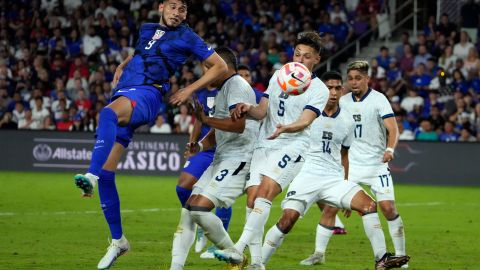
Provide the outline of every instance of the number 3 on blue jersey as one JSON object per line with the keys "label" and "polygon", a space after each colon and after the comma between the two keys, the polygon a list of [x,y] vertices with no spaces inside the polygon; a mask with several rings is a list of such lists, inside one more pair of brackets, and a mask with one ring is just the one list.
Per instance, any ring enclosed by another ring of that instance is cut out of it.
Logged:
{"label": "number 3 on blue jersey", "polygon": [[285,108],[284,101],[282,100],[280,100],[279,106],[279,110],[277,111],[277,115],[280,116],[284,117],[282,116],[284,116]]}

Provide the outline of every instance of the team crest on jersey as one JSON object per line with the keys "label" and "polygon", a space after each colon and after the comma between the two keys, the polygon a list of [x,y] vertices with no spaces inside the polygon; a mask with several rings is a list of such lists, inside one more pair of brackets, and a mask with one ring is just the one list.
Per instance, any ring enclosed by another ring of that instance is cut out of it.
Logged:
{"label": "team crest on jersey", "polygon": [[153,37],[152,36],[152,40],[157,40],[161,38],[165,33],[165,31],[161,30],[156,30],[156,31]]}
{"label": "team crest on jersey", "polygon": [[279,98],[287,99],[289,96],[288,94],[282,91],[279,96]]}

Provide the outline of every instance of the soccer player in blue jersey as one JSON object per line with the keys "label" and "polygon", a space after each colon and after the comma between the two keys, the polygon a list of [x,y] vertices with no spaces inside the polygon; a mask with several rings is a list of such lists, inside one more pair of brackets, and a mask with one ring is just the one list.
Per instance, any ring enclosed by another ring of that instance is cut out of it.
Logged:
{"label": "soccer player in blue jersey", "polygon": [[190,56],[194,56],[209,69],[201,78],[185,88],[180,90],[171,98],[170,102],[177,105],[185,102],[192,93],[208,84],[226,72],[227,68],[226,64],[193,30],[183,23],[186,18],[188,5],[186,0],[165,0],[159,5],[160,23],[146,23],[141,26],[134,55],[129,57],[118,67],[114,77],[115,92],[110,104],[100,112],[100,118],[90,166],[86,174],[80,174],[75,176],[76,185],[81,189],[84,197],[91,197],[95,186],[98,182],[100,200],[103,212],[110,229],[112,240],[106,254],[99,262],[98,269],[108,269],[118,257],[129,250],[128,242],[123,234],[120,213],[120,204],[115,182],[115,170],[122,154],[131,140],[134,131],[137,127],[150,122],[158,115],[162,100],[162,96],[170,90],[169,78],[181,67]]}

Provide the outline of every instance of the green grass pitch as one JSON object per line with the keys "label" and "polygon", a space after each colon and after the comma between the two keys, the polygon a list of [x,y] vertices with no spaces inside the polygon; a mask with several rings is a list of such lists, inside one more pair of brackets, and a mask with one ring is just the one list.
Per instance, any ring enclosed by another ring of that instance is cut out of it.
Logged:
{"label": "green grass pitch", "polygon": [[[2,172],[0,178],[0,269],[96,269],[97,262],[103,256],[107,246],[108,230],[99,206],[98,195],[91,199],[83,199],[73,182],[73,173],[65,174]],[[479,269],[480,239],[480,189],[476,187],[444,187],[396,185],[396,195],[398,207],[405,223],[408,253],[411,257],[410,269],[460,270]],[[175,190],[176,179],[171,177],[145,177],[120,175],[116,177],[121,200],[124,231],[132,246],[131,252],[119,259],[112,269],[169,269],[172,237],[177,225],[180,209]],[[311,209],[287,237],[283,245],[271,259],[267,269],[373,269],[372,252],[368,240],[364,235],[360,217],[354,213],[350,219],[343,219],[348,231],[348,235],[332,236],[326,256],[327,265],[303,268],[297,264],[314,250],[315,227],[319,217],[318,209]],[[237,239],[243,227],[245,212],[245,200],[243,196],[235,205],[230,230],[232,238]],[[185,269],[225,269],[224,263],[213,260],[203,260],[191,250]],[[273,225],[280,216],[280,195],[275,202],[266,229]],[[389,249],[393,249],[385,222],[383,222]]]}

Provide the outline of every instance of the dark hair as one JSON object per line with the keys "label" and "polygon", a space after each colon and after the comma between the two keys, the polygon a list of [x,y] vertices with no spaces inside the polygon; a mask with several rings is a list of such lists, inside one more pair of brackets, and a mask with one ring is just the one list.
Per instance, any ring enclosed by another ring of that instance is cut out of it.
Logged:
{"label": "dark hair", "polygon": [[323,52],[323,48],[324,50],[322,39],[319,33],[318,33],[314,31],[309,31],[307,32],[303,32],[299,33],[295,42],[294,47],[294,48],[301,44],[309,46],[316,50],[320,56]]}
{"label": "dark hair", "polygon": [[237,69],[240,70],[246,70],[250,71],[250,70],[249,66],[248,66],[244,64],[239,64]]}
{"label": "dark hair", "polygon": [[233,50],[227,47],[220,47],[216,49],[215,48],[216,53],[226,62],[227,66],[234,69],[236,71],[238,71],[238,65],[236,56]]}
{"label": "dark hair", "polygon": [[[184,5],[188,7],[190,5],[190,1],[188,0],[180,0]],[[161,3],[163,3],[169,0],[162,0]]]}
{"label": "dark hair", "polygon": [[321,80],[325,83],[329,80],[338,80],[342,82],[343,83],[342,75],[338,72],[334,71],[327,71],[322,75]]}

